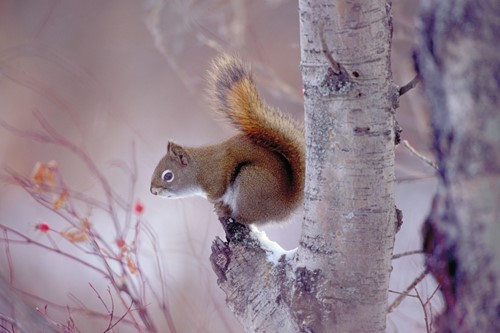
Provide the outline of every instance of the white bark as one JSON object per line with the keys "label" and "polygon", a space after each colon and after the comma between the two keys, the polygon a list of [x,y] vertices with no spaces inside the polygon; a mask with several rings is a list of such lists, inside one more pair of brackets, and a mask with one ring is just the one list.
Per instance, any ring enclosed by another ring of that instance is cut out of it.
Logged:
{"label": "white bark", "polygon": [[217,237],[212,246],[212,254],[210,258],[214,271],[217,275],[219,287],[227,294],[226,301],[229,307],[244,327],[247,332],[302,332],[290,307],[290,294],[294,284],[292,272],[291,258],[284,255],[278,261],[270,260],[269,255],[275,256],[279,255],[275,249],[271,249],[246,226],[235,223],[229,223],[225,220],[221,219],[228,238],[226,243]]}
{"label": "white bark", "polygon": [[[397,99],[396,87],[392,84],[390,66],[391,26],[390,8],[385,1],[305,1],[300,1],[302,67],[305,101],[308,180],[306,187],[305,221],[297,266],[303,266],[310,272],[318,272],[317,302],[315,311],[323,313],[321,327],[336,332],[384,332],[388,285],[391,266],[391,258],[396,228],[396,216],[394,200],[394,148],[395,134],[394,103]],[[340,64],[340,75],[334,75],[323,51],[319,36],[323,24],[325,40],[335,61]]]}

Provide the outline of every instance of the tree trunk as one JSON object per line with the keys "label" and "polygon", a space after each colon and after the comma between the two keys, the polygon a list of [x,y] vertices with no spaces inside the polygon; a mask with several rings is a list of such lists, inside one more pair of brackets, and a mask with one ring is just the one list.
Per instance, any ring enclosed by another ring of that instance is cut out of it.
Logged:
{"label": "tree trunk", "polygon": [[395,126],[394,110],[398,99],[397,88],[392,82],[390,67],[391,37],[392,32],[390,6],[384,1],[299,0],[303,87],[304,91],[307,156],[307,170],[305,196],[305,216],[300,244],[295,252],[285,253],[259,233],[234,223],[223,221],[228,241],[216,240],[212,248],[211,261],[220,286],[227,294],[227,303],[248,332],[385,332],[387,298],[392,252],[397,223],[394,195],[394,170]]}
{"label": "tree trunk", "polygon": [[434,147],[439,161],[440,173],[440,182],[430,215],[424,227],[425,248],[428,253],[426,264],[441,286],[446,306],[444,313],[437,319],[438,332],[500,332],[500,107],[500,2],[495,0],[473,1],[460,0],[448,1],[425,1],[420,34],[420,43],[416,58],[427,96],[433,109],[432,118],[434,134]]}
{"label": "tree trunk", "polygon": [[[301,23],[301,53],[304,88],[308,178],[306,183],[305,218],[297,264],[318,275],[314,294],[318,297],[312,311],[322,313],[321,331],[340,332],[385,332],[387,296],[396,223],[394,196],[394,158],[395,134],[394,101],[398,100],[390,69],[391,35],[392,30],[390,8],[386,1],[299,1]],[[334,68],[333,61],[339,64],[337,74]],[[325,51],[333,57],[328,62]]]}
{"label": "tree trunk", "polygon": [[0,332],[16,332],[23,333],[27,332],[34,333],[54,333],[62,331],[62,326],[60,330],[56,330],[43,316],[44,309],[40,309],[40,313],[36,311],[35,307],[30,307],[11,289],[9,284],[4,278],[0,276]]}

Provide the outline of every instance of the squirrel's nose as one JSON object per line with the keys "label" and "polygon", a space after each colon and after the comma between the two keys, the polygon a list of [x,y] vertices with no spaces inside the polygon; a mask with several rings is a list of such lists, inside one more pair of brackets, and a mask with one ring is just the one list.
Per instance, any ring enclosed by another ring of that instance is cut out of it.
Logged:
{"label": "squirrel's nose", "polygon": [[158,189],[154,187],[151,186],[150,188],[150,192],[154,195],[157,195],[158,193]]}

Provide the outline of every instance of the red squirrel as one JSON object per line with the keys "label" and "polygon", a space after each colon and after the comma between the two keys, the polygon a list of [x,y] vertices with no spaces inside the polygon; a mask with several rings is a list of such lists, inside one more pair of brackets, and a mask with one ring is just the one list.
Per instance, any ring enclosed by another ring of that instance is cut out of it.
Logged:
{"label": "red squirrel", "polygon": [[240,133],[218,144],[198,147],[185,147],[172,142],[168,143],[166,155],[159,161],[152,176],[150,189],[152,194],[170,198],[177,198],[195,195],[204,196],[215,205],[215,210],[219,217],[229,217],[242,224],[260,224],[283,221],[299,206],[303,199],[305,166],[305,148],[303,127],[278,110],[267,105],[260,98],[249,67],[239,59],[228,55],[223,55],[213,61],[209,74],[209,93],[215,110],[222,114]]}

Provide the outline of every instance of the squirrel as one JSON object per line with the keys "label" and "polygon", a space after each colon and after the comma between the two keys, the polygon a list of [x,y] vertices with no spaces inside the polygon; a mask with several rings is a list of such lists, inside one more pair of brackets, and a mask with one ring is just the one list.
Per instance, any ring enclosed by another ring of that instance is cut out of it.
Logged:
{"label": "squirrel", "polygon": [[152,194],[170,198],[178,198],[196,195],[204,196],[215,206],[215,210],[219,217],[231,218],[242,224],[260,224],[283,221],[299,206],[303,199],[305,166],[305,147],[303,127],[277,109],[270,107],[260,98],[249,67],[238,58],[228,55],[221,55],[213,61],[208,77],[209,85],[208,92],[213,104],[213,108],[224,116],[240,133],[218,144],[198,147],[185,147],[172,142],[168,142],[166,155],[159,161],[152,176],[150,190]]}

